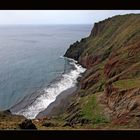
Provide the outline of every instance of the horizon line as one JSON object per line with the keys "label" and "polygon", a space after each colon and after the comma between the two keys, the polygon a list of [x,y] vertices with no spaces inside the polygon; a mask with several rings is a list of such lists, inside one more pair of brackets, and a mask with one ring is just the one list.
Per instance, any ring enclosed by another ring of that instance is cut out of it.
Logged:
{"label": "horizon line", "polygon": [[63,24],[59,23],[61,24],[57,23],[59,24],[0,24],[0,27],[2,25],[93,25],[93,23],[84,23],[78,24],[80,23],[77,24],[77,23]]}

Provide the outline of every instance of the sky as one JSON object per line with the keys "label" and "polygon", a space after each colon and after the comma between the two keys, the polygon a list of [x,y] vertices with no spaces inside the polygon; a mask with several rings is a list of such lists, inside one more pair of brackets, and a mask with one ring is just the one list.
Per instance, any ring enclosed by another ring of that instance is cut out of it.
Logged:
{"label": "sky", "polygon": [[99,21],[103,20],[106,18],[111,17],[115,15],[121,15],[131,13],[140,13],[140,10],[0,10],[0,25],[20,25],[29,24],[33,25],[48,24],[92,24]]}

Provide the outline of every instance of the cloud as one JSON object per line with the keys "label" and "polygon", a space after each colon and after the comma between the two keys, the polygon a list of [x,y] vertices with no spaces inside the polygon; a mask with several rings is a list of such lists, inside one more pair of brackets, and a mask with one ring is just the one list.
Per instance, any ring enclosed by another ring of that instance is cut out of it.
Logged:
{"label": "cloud", "polygon": [[1,10],[0,13],[0,24],[92,24],[99,21],[112,16],[120,14],[135,13],[140,13],[140,10],[5,10]]}

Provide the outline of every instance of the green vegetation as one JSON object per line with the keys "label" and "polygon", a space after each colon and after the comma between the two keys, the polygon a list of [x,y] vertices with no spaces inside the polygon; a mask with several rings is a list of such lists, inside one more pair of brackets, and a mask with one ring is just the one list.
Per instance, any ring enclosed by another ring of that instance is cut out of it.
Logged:
{"label": "green vegetation", "polygon": [[1,110],[0,115],[0,129],[8,129],[6,130],[15,129],[20,129],[19,125],[18,124],[22,122],[25,118],[22,116],[13,115],[10,113],[6,111],[4,111],[2,112]]}
{"label": "green vegetation", "polygon": [[101,29],[103,24],[104,24],[104,28],[93,38],[94,37],[90,37],[90,39],[88,43],[88,46],[85,51],[84,49],[83,55],[85,55],[88,51],[88,54],[92,54],[90,53],[96,54],[96,53],[100,54],[104,53],[107,48],[106,47],[116,46],[115,47],[115,48],[119,48],[120,47],[124,44],[127,43],[133,39],[134,36],[135,38],[135,33],[139,34],[138,33],[140,32],[139,23],[140,22],[138,16],[140,15],[136,15],[132,14],[133,15],[117,16],[116,16],[108,20],[104,20],[100,25],[100,22],[98,23],[101,27]]}
{"label": "green vegetation", "polygon": [[81,99],[81,103],[82,103],[81,107],[83,116],[83,118],[91,121],[93,125],[96,124],[104,123],[108,122],[107,118],[105,117],[102,111],[102,109],[97,102],[96,97],[96,95],[95,94],[91,94],[91,95],[85,97]]}
{"label": "green vegetation", "polygon": [[[76,60],[85,67],[87,67],[87,71],[82,78],[79,89],[74,99],[69,107],[68,112],[66,111],[58,123],[63,124],[63,120],[64,120],[71,124],[65,128],[70,127],[72,130],[74,126],[76,129],[84,128],[120,128],[128,128],[128,124],[123,125],[123,123],[121,127],[121,123],[126,121],[125,117],[128,110],[125,107],[130,104],[124,105],[124,103],[129,101],[126,94],[125,102],[121,100],[124,100],[118,94],[110,96],[113,89],[111,85],[119,89],[130,89],[140,87],[140,79],[137,78],[140,77],[140,54],[139,56],[140,48],[140,14],[129,14],[125,15],[120,15],[109,18],[95,24],[93,28],[89,37],[83,39],[79,42],[77,42],[70,46],[65,55]],[[107,105],[104,105],[99,101],[100,94],[103,94],[103,99],[106,99],[105,104],[107,103]],[[115,116],[120,115],[119,119],[115,118],[114,122],[119,124],[113,124],[112,122],[114,118],[109,118],[111,114]],[[108,96],[105,98],[105,91]],[[121,115],[124,115],[124,118],[121,118]],[[125,80],[119,80],[123,78]],[[110,82],[110,85],[106,84]]]}
{"label": "green vegetation", "polygon": [[120,80],[113,83],[113,84],[116,88],[123,89],[128,89],[140,87],[140,79],[123,79],[125,80]]}

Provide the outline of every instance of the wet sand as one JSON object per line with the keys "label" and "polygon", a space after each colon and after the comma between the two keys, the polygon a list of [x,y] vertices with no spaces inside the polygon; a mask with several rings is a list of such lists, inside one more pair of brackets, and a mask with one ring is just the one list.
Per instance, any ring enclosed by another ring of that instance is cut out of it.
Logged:
{"label": "wet sand", "polygon": [[60,114],[65,111],[71,100],[70,100],[73,96],[74,95],[76,90],[77,90],[77,86],[70,88],[64,91],[57,96],[55,101],[50,104],[45,110],[39,113],[36,117],[36,118],[40,118],[46,116],[50,117],[59,115]]}

